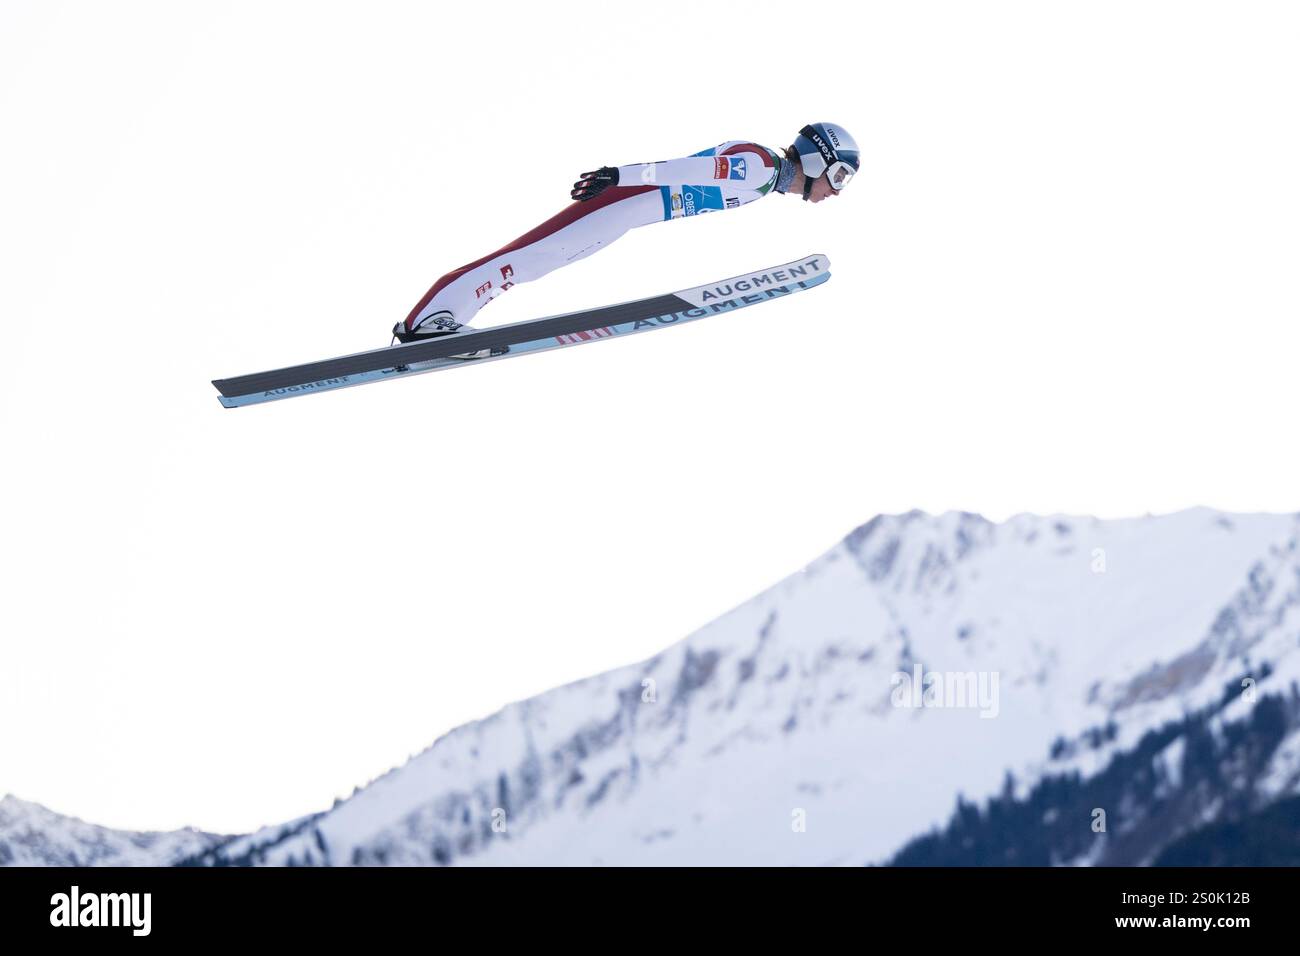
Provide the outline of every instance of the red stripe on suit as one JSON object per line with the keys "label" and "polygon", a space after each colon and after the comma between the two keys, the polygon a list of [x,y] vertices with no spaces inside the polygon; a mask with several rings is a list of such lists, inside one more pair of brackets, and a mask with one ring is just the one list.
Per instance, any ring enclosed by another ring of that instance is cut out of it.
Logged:
{"label": "red stripe on suit", "polygon": [[406,318],[407,328],[417,318],[440,291],[460,276],[502,255],[516,251],[550,235],[609,205],[626,198],[660,188],[653,185],[609,187],[593,199],[583,202],[575,201],[559,213],[501,248],[485,256],[448,273],[437,280]]}

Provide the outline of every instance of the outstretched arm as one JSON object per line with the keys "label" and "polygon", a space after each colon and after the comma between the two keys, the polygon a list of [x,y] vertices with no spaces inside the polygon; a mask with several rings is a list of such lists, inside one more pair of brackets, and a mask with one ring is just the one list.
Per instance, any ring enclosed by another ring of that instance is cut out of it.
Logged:
{"label": "outstretched arm", "polygon": [[577,200],[588,200],[610,186],[654,185],[658,186],[721,185],[742,189],[760,189],[770,181],[772,174],[769,157],[761,147],[743,143],[739,148],[719,156],[696,156],[650,163],[608,167],[582,174],[570,196]]}

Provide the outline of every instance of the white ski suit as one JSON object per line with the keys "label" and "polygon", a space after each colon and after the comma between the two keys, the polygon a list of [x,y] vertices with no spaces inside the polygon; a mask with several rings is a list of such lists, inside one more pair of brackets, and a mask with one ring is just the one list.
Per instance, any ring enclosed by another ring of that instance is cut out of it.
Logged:
{"label": "white ski suit", "polygon": [[775,188],[782,192],[792,177],[791,163],[781,152],[746,141],[730,141],[689,157],[661,162],[620,166],[618,185],[609,187],[590,200],[575,203],[500,249],[441,276],[404,320],[408,333],[426,317],[446,309],[457,324],[468,325],[482,307],[511,286],[536,279],[607,246],[633,227],[719,210],[732,209],[765,196]]}

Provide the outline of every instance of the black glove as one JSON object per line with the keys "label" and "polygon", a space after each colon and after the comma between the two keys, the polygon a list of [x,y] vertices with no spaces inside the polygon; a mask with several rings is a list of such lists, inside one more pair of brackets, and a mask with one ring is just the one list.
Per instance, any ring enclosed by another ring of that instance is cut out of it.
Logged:
{"label": "black glove", "polygon": [[605,166],[597,170],[580,174],[582,178],[575,183],[571,195],[572,200],[585,201],[595,197],[607,188],[619,184],[619,172],[617,167]]}

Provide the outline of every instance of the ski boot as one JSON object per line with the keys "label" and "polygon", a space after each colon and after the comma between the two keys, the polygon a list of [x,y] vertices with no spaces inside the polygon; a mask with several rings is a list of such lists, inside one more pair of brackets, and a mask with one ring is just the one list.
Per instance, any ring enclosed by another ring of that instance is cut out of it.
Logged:
{"label": "ski boot", "polygon": [[[394,339],[403,344],[432,340],[433,337],[453,334],[468,327],[456,322],[449,311],[443,310],[431,314],[420,320],[413,329],[408,330],[405,321],[396,324],[392,332]],[[450,359],[468,360],[498,356],[509,352],[509,346],[502,346],[449,356]]]}
{"label": "ski boot", "polygon": [[419,320],[414,327],[409,329],[405,320],[396,324],[392,331],[393,338],[404,345],[421,341],[427,341],[436,336],[452,334],[464,327],[456,322],[449,311],[443,310],[429,315]]}

